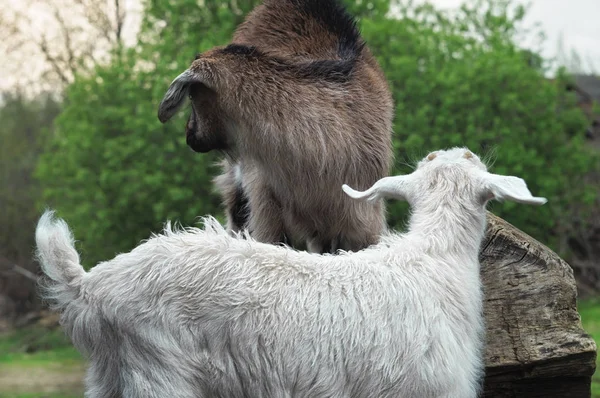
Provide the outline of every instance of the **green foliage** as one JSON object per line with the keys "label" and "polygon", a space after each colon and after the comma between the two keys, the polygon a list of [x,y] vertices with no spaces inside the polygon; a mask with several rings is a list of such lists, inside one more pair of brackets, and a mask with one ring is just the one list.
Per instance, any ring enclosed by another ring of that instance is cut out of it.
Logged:
{"label": "green foliage", "polygon": [[51,329],[38,326],[30,326],[12,332],[0,335],[0,364],[4,363],[13,365],[18,364],[25,366],[39,364],[45,362],[56,362],[80,364],[81,356],[75,349],[61,328],[57,328]]}
{"label": "green foliage", "polygon": [[85,363],[81,355],[73,346],[61,328],[49,328],[38,325],[32,325],[7,333],[0,334],[0,398],[51,397],[61,398],[76,397],[82,397],[82,387],[85,369]]}
{"label": "green foliage", "polygon": [[[398,7],[399,19],[389,19],[389,0],[348,1],[351,11],[360,17],[361,30],[385,71],[396,100],[395,138],[396,172],[408,172],[403,162],[412,162],[429,151],[451,146],[466,146],[495,162],[492,172],[522,176],[536,195],[549,197],[550,204],[538,209],[510,203],[494,205],[495,212],[545,243],[556,244],[554,234],[560,225],[562,234],[574,209],[581,213],[593,198],[582,180],[585,173],[599,165],[584,145],[585,118],[562,89],[563,75],[553,83],[543,77],[543,61],[534,51],[525,52],[514,44],[526,9],[505,0],[474,1],[453,16],[436,11],[431,5]],[[39,164],[37,175],[44,186],[44,203],[56,208],[74,228],[76,237],[81,240],[87,265],[111,257],[117,252],[129,250],[139,241],[158,229],[165,219],[175,219],[189,225],[199,215],[220,213],[217,197],[212,193],[215,155],[196,155],[186,146],[183,131],[187,109],[163,127],[156,118],[156,108],[170,81],[189,65],[195,54],[228,42],[233,31],[256,2],[206,0],[201,7],[196,0],[148,0],[137,47],[117,51],[110,66],[98,67],[91,77],[78,77],[67,91],[65,109],[58,119],[52,142]],[[405,216],[406,205],[394,203],[390,207],[390,223],[397,228]]]}
{"label": "green foliage", "polygon": [[[574,208],[580,209],[591,203],[590,193],[597,188],[582,184],[585,174],[598,166],[597,158],[585,148],[583,137],[587,123],[582,113],[564,91],[565,76],[559,76],[554,84],[543,76],[539,56],[531,51],[525,53],[515,45],[514,36],[518,31],[525,11],[521,6],[512,7],[510,1],[475,1],[463,6],[459,12],[451,16],[437,11],[430,6],[403,8],[400,20],[362,21],[363,33],[379,59],[391,84],[396,104],[395,135],[394,144],[398,162],[396,172],[409,172],[401,162],[411,163],[430,151],[446,147],[466,146],[488,158],[493,163],[492,172],[515,175],[525,179],[534,194],[548,197],[549,205],[539,208],[508,203],[491,205],[494,212],[546,243],[557,245],[552,232],[555,227],[568,223]],[[404,219],[406,206],[391,204],[390,221],[394,225]]]}
{"label": "green foliage", "polygon": [[184,131],[186,113],[182,112],[166,125],[161,125],[156,117],[157,106],[171,80],[189,65],[195,54],[217,45],[225,44],[251,4],[244,10],[237,9],[236,2],[206,1],[203,8],[195,1],[151,1],[146,11],[138,47],[116,55],[112,64],[105,67],[98,67],[92,77],[80,77],[67,89],[65,109],[56,122],[56,133],[51,147],[40,162],[37,175],[44,184],[44,202],[57,209],[72,226],[81,242],[86,265],[92,265],[102,259],[111,258],[117,253],[129,250],[153,231],[157,231],[166,219],[178,220],[184,224],[193,224],[198,216],[219,213],[219,200],[213,192],[212,178],[216,156],[195,154],[186,146]]}
{"label": "green foliage", "polygon": [[343,0],[349,12],[358,19],[384,19],[390,10],[391,1],[387,0],[375,0],[371,1],[357,0]]}

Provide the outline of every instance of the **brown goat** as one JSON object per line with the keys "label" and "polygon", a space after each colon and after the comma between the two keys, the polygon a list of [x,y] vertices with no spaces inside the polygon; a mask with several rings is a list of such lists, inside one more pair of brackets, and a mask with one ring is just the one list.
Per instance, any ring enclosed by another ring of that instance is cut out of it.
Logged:
{"label": "brown goat", "polygon": [[353,19],[335,0],[266,0],[251,12],[236,31],[231,45],[212,49],[196,57],[191,66],[173,81],[160,105],[158,115],[162,123],[170,119],[189,95],[193,105],[186,129],[188,146],[199,153],[217,149],[225,154],[224,174],[214,179],[223,196],[230,230],[248,229],[256,240],[269,243],[287,242],[298,248],[307,243],[309,251],[332,252],[338,249],[357,251],[375,243],[385,227],[384,203],[374,206],[350,200],[340,188],[345,183],[364,190],[388,174],[392,158],[391,139],[393,108],[391,94],[382,71],[361,37]]}

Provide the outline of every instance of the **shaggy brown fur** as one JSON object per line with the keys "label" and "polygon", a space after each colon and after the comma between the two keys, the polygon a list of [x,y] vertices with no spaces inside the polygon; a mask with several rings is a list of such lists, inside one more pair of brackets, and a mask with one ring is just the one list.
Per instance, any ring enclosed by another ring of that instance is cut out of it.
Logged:
{"label": "shaggy brown fur", "polygon": [[173,81],[159,108],[159,119],[163,122],[169,120],[189,94],[193,110],[187,125],[187,143],[197,152],[220,150],[225,154],[224,173],[215,179],[227,208],[229,229],[248,228],[255,239],[265,242],[281,242],[286,239],[297,248],[307,242],[310,251],[325,252],[340,249],[356,251],[376,242],[385,225],[383,203],[373,206],[351,200],[342,193],[341,185],[345,183],[364,190],[388,174],[392,157],[391,142],[393,107],[391,95],[382,71],[360,36],[353,20],[335,0],[267,0],[255,8],[238,28],[229,46],[216,48],[199,55],[189,68]]}

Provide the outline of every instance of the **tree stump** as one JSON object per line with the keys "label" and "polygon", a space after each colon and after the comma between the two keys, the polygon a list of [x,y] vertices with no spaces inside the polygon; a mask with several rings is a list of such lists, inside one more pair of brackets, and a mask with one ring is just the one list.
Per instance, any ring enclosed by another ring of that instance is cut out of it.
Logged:
{"label": "tree stump", "polygon": [[505,221],[488,212],[488,222],[486,234],[480,253],[481,271],[485,297],[484,308],[486,323],[486,374],[483,397],[564,398],[591,397],[591,377],[595,370],[596,346],[592,338],[584,332],[576,306],[577,291],[572,269],[569,265],[548,248]]}

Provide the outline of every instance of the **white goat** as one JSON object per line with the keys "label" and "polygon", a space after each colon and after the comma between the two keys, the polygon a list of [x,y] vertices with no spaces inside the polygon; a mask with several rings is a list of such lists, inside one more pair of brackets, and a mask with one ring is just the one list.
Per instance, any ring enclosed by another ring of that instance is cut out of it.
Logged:
{"label": "white goat", "polygon": [[463,148],[430,153],[411,175],[383,178],[363,194],[344,185],[344,190],[353,198],[371,200],[387,197],[407,199],[413,207],[409,233],[385,236],[379,244],[359,252],[334,256],[308,253],[231,236],[212,218],[206,219],[204,229],[172,230],[168,223],[163,235],[155,236],[131,251],[85,272],[81,266],[68,225],[48,212],[41,217],[36,233],[38,255],[48,279],[44,296],[62,313],[61,322],[77,348],[90,357],[86,397],[416,397],[475,397],[479,391],[483,372],[482,353],[483,339],[482,298],[479,276],[478,250],[484,234],[486,202],[490,199],[510,199],[521,203],[542,204],[547,200],[533,197],[522,179],[489,174],[479,158]]}

